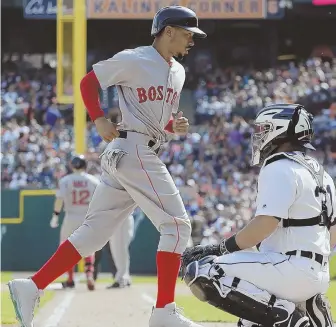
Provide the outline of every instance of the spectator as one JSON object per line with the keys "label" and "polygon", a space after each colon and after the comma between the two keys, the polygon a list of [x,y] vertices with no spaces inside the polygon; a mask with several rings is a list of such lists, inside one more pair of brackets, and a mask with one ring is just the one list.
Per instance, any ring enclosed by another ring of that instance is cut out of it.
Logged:
{"label": "spectator", "polygon": [[[194,86],[195,112],[195,122],[186,138],[174,137],[172,141],[162,149],[161,158],[166,165],[180,191],[193,226],[192,240],[194,244],[211,242],[230,235],[245,225],[255,213],[254,202],[256,196],[257,168],[250,168],[250,123],[259,109],[267,105],[280,102],[301,103],[315,115],[314,127],[316,135],[314,143],[318,150],[314,154],[336,181],[336,63],[323,62],[315,57],[304,62],[287,64],[261,71],[251,69],[231,68],[222,69],[212,64],[188,74],[189,84]],[[34,70],[28,72],[13,69],[2,72],[2,98],[1,107],[3,127],[1,144],[2,186],[11,189],[34,188],[55,188],[59,179],[69,172],[69,161],[74,150],[73,119],[72,106],[60,106],[55,99],[55,72],[49,69]],[[87,130],[87,144],[88,172],[100,176],[99,156],[105,146],[92,123],[88,121]],[[120,122],[120,116],[114,88],[102,93],[106,114],[115,122]],[[106,99],[107,94],[114,99]],[[72,93],[70,85],[68,91]]]}

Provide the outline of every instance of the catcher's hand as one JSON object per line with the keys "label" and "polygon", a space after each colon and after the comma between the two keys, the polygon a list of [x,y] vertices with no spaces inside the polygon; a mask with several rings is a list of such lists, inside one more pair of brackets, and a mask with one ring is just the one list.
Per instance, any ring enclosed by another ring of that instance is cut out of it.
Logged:
{"label": "catcher's hand", "polygon": [[209,245],[203,246],[199,245],[185,250],[185,251],[182,255],[182,259],[181,268],[182,278],[184,277],[186,269],[189,264],[194,261],[198,261],[204,257],[211,255],[215,255],[218,256],[222,255],[220,244],[215,244],[217,245]]}

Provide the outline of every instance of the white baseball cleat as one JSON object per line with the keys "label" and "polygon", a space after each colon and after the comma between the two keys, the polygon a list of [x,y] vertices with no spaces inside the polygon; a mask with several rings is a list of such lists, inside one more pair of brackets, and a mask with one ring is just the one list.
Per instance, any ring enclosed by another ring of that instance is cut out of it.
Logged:
{"label": "white baseball cleat", "polygon": [[33,327],[33,323],[34,311],[35,307],[39,302],[40,292],[34,282],[30,279],[16,279],[9,282],[8,285],[12,301],[16,314],[16,316],[22,327]]}
{"label": "white baseball cleat", "polygon": [[153,308],[151,317],[149,323],[149,327],[203,327],[195,323],[183,316],[179,309],[176,306],[175,302],[167,304],[164,308]]}

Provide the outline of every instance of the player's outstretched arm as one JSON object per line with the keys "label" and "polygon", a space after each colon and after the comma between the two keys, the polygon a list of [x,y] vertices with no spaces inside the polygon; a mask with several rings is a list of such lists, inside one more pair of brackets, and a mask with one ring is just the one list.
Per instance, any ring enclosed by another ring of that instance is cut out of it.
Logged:
{"label": "player's outstretched arm", "polygon": [[183,253],[182,260],[182,273],[188,264],[194,261],[199,260],[204,257],[211,255],[219,256],[225,254],[251,248],[257,245],[274,232],[278,225],[279,221],[277,218],[270,216],[257,216],[244,228],[241,231],[227,239],[222,240],[220,244],[215,244],[203,246],[198,246],[188,249]]}
{"label": "player's outstretched arm", "polygon": [[260,243],[272,234],[276,229],[279,223],[279,219],[275,217],[271,216],[263,215],[259,215],[250,221],[248,225],[236,234],[235,239],[236,244],[240,250],[251,248],[255,246]]}

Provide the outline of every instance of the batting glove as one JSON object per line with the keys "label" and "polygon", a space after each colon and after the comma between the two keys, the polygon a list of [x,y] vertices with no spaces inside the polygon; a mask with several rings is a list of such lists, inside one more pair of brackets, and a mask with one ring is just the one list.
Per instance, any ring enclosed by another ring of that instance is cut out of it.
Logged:
{"label": "batting glove", "polygon": [[57,228],[59,225],[58,219],[59,219],[57,215],[54,214],[52,217],[51,221],[50,222],[50,227],[53,228]]}

